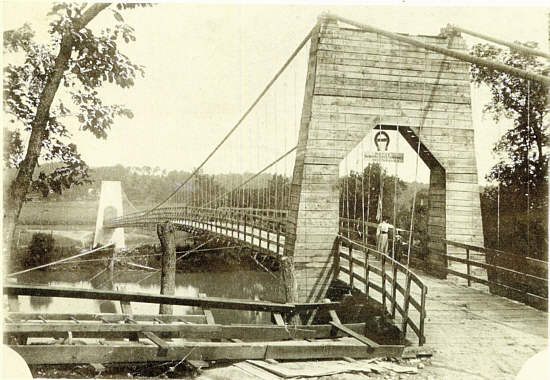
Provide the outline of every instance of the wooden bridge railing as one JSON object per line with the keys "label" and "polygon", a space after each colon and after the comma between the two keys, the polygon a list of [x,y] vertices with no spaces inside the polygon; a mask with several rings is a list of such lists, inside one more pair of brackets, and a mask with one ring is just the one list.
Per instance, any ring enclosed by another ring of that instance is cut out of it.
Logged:
{"label": "wooden bridge railing", "polygon": [[272,254],[282,254],[284,247],[284,239],[286,228],[286,220],[283,216],[287,211],[281,210],[237,208],[205,208],[185,206],[160,208],[147,212],[142,212],[128,215],[107,221],[104,225],[108,228],[125,227],[150,227],[166,221],[171,221],[179,228],[185,230],[197,230],[207,231],[241,241],[245,244],[258,248]]}
{"label": "wooden bridge railing", "polygon": [[[349,278],[349,286],[364,292],[367,297],[371,296],[371,291],[375,291],[379,296],[384,311],[388,311],[394,319],[397,311],[401,318],[401,332],[405,338],[408,325],[418,337],[420,346],[425,343],[424,327],[426,316],[426,297],[428,288],[411,270],[389,256],[339,234],[336,265],[338,273],[345,273]],[[357,286],[357,282],[361,283],[363,288]]]}
{"label": "wooden bridge railing", "polygon": [[[471,286],[472,282],[488,286],[491,293],[513,299],[542,310],[548,310],[548,262],[511,254],[502,251],[470,245],[449,240],[445,240],[446,252],[432,252],[444,257],[446,261],[445,267],[440,267],[447,273],[467,280],[467,285]],[[455,264],[464,264],[464,266]]]}
{"label": "wooden bridge railing", "polygon": [[[345,218],[341,217],[339,220],[339,230],[340,234],[352,240],[361,242],[370,248],[376,249],[376,232],[378,224],[374,222],[362,221],[361,219]],[[397,228],[397,236],[392,228],[388,230],[388,251],[394,253],[390,256],[397,258],[398,261],[402,260],[406,260],[405,258],[408,253],[409,231],[404,229]],[[410,252],[410,264],[415,267],[424,268],[423,259],[425,255],[418,246],[413,245]],[[396,235],[397,239],[394,247],[393,240]]]}

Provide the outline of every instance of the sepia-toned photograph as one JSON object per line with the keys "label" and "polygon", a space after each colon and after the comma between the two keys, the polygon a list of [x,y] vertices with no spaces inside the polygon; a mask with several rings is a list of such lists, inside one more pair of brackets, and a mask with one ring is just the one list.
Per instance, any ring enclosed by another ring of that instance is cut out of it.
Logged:
{"label": "sepia-toned photograph", "polygon": [[3,91],[3,190],[2,283],[0,379],[126,379],[275,380],[279,379],[372,380],[550,380],[550,354],[548,348],[548,186],[550,86],[550,5],[543,1],[511,2],[431,1],[256,1],[72,2],[1,0]]}

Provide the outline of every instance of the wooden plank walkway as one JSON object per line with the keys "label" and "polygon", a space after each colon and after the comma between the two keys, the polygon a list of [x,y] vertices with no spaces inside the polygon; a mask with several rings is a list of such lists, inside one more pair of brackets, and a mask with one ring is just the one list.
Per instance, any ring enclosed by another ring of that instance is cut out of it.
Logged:
{"label": "wooden plank walkway", "polygon": [[[426,348],[434,350],[433,365],[422,370],[422,374],[430,374],[439,379],[513,379],[525,361],[537,353],[548,347],[548,313],[506,298],[490,294],[487,290],[467,286],[467,280],[450,277],[446,280],[437,279],[421,271],[413,270],[428,287],[426,306],[427,310],[427,319],[425,324]],[[406,339],[416,346],[417,338],[413,331],[408,329]],[[381,303],[381,293],[370,291],[370,296]],[[369,264],[381,269],[380,261],[370,258]],[[349,276],[341,272],[340,277],[345,282],[349,282]],[[400,314],[396,313],[395,323],[401,327]],[[381,287],[381,280],[375,276],[369,280],[377,282]],[[360,290],[364,290],[363,284],[357,282],[355,286]],[[386,274],[391,277],[391,267],[386,267]],[[412,308],[408,311],[414,313],[416,309]],[[353,271],[359,273],[360,267]],[[401,295],[397,291],[398,301]],[[415,286],[410,290],[415,293]]]}
{"label": "wooden plank walkway", "polygon": [[429,289],[427,297],[426,346],[435,349],[433,364],[428,370],[438,378],[469,379],[513,379],[525,361],[548,346],[548,314],[518,302],[477,289],[468,288],[464,279],[464,286],[448,280],[436,279],[422,272],[418,272]]}

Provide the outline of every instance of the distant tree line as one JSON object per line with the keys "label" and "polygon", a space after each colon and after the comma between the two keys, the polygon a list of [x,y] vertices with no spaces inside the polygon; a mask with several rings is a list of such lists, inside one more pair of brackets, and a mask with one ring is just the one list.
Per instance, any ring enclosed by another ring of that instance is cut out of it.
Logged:
{"label": "distant tree line", "polygon": [[[353,172],[339,179],[340,193],[339,209],[341,217],[376,222],[379,215],[378,206],[381,198],[381,214],[399,229],[409,230],[413,214],[412,205],[416,186],[416,201],[414,210],[413,237],[423,246],[427,245],[428,205],[428,185],[421,183],[408,183],[391,174],[376,164],[370,164],[360,172]],[[485,240],[485,246],[527,256],[544,259],[547,254],[547,195],[533,191],[530,195],[531,208],[527,209],[527,199],[523,188],[513,181],[509,184],[501,183],[500,188],[490,185],[482,188],[480,196]],[[252,173],[238,174],[196,175],[173,199],[194,206],[288,209],[290,202],[290,179],[282,175],[263,174],[242,188],[238,186],[251,177]],[[62,201],[93,200],[98,198],[102,181],[121,181],[123,190],[130,201],[137,205],[152,205],[162,201],[191,174],[186,171],[169,171],[154,167],[127,167],[118,165],[90,169],[91,183],[72,187],[61,194],[46,192],[38,193],[41,199]],[[380,181],[384,181],[380,198]]]}

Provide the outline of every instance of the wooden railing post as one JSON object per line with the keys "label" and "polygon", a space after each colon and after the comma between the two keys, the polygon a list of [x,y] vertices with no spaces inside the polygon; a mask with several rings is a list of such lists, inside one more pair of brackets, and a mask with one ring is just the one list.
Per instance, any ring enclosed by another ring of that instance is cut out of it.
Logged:
{"label": "wooden railing post", "polygon": [[241,238],[241,234],[242,235],[244,236],[243,231],[242,233],[241,229],[243,222],[244,214],[240,212],[239,211],[238,224],[238,229],[237,238],[241,240],[245,237]]}
{"label": "wooden railing post", "polygon": [[250,222],[250,226],[251,230],[250,235],[251,241],[250,239],[250,244],[254,245],[254,216],[251,214],[249,214]]}
{"label": "wooden railing post", "polygon": [[368,247],[365,251],[364,271],[365,273],[365,293],[367,298],[367,302],[368,302],[369,294],[369,274],[370,270],[368,260],[368,254],[369,250]]}
{"label": "wooden railing post", "polygon": [[270,233],[271,227],[269,221],[267,221],[267,250],[269,253],[270,243]]}
{"label": "wooden railing post", "polygon": [[349,272],[350,272],[349,276],[350,278],[349,283],[350,287],[350,291],[352,291],[354,286],[354,278],[353,273],[354,275],[353,268],[353,246],[351,243],[349,246]]}
{"label": "wooden railing post", "polygon": [[281,254],[280,253],[280,245],[281,227],[281,223],[279,222],[277,222],[277,235],[276,239],[277,239],[276,245],[277,243],[276,250],[277,255]]}
{"label": "wooden railing post", "polygon": [[391,309],[391,313],[392,319],[395,318],[396,306],[396,301],[397,281],[397,274],[398,276],[397,264],[392,259],[392,292]]}
{"label": "wooden railing post", "polygon": [[385,316],[386,310],[386,275],[385,266],[386,256],[383,254],[381,254],[381,259],[382,281],[381,285],[382,291],[382,300],[383,312]]}
{"label": "wooden railing post", "polygon": [[340,250],[343,245],[342,240],[339,235],[337,238],[336,250],[334,253],[334,278],[337,280],[340,272]]}
{"label": "wooden railing post", "polygon": [[244,213],[244,241],[246,244],[247,240],[247,224],[248,214],[246,213]]}
{"label": "wooden railing post", "polygon": [[403,312],[402,317],[403,319],[401,332],[403,340],[404,339],[406,335],[406,331],[408,323],[408,312],[409,308],[410,298],[411,276],[409,271],[406,274],[406,284],[404,297]]}
{"label": "wooden railing post", "polygon": [[[258,245],[261,249],[262,237],[262,233],[261,222],[258,229]],[[258,223],[258,221],[254,222],[257,223]]]}
{"label": "wooden railing post", "polygon": [[234,235],[234,214],[233,210],[230,210],[229,213],[230,227],[231,235],[230,235],[233,239]]}
{"label": "wooden railing post", "polygon": [[427,290],[426,286],[422,286],[421,291],[421,300],[420,304],[421,308],[420,312],[419,333],[419,345],[422,346],[425,342],[424,328],[426,315],[426,298]]}
{"label": "wooden railing post", "polygon": [[268,220],[265,221],[265,222],[267,226],[267,250],[269,253],[269,245],[271,242],[270,236],[271,228],[271,222]]}

